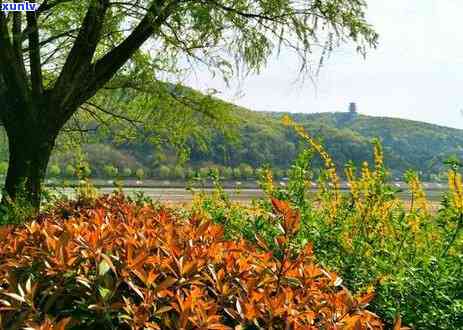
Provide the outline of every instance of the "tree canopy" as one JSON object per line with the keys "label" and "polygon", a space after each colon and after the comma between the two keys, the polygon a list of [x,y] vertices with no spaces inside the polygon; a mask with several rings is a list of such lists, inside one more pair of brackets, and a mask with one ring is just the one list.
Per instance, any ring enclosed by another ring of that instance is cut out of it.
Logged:
{"label": "tree canopy", "polygon": [[[132,122],[138,118],[129,118],[106,106],[110,101],[103,91],[123,88],[138,91],[137,96],[156,93],[163,102],[169,97],[196,110],[204,109],[171,88],[171,84],[158,83],[181,75],[193,68],[204,68],[227,79],[243,73],[258,72],[265,66],[267,59],[283,47],[293,50],[299,58],[301,72],[307,72],[340,42],[352,40],[361,54],[369,47],[376,45],[377,35],[364,18],[366,5],[363,0],[319,0],[305,1],[283,0],[135,0],[127,1],[91,0],[42,0],[36,12],[0,12],[0,119],[6,130],[9,142],[9,168],[5,186],[8,195],[14,199],[20,187],[24,187],[30,200],[38,206],[42,181],[50,155],[58,135],[69,123],[78,122],[79,115],[85,113],[103,122],[107,115]],[[313,57],[316,48],[322,49],[315,61]]]}

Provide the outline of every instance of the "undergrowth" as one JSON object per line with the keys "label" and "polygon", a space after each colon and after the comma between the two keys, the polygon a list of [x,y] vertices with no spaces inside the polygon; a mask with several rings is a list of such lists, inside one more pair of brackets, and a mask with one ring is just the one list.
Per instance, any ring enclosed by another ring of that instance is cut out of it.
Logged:
{"label": "undergrowth", "polygon": [[[312,242],[315,256],[322,265],[338,272],[346,285],[356,294],[375,292],[376,296],[372,303],[371,309],[385,320],[388,328],[402,322],[415,329],[463,329],[463,281],[461,276],[463,269],[463,185],[458,163],[452,163],[448,171],[449,191],[443,195],[438,212],[433,211],[417,174],[411,171],[407,172],[404,179],[408,183],[411,196],[410,203],[404,203],[398,196],[399,191],[390,182],[379,141],[373,141],[374,164],[365,163],[358,169],[349,162],[343,169],[349,188],[345,193],[340,188],[339,170],[334,164],[330,156],[319,143],[306,133],[302,127],[288,120],[286,124],[294,128],[307,143],[307,147],[293,163],[286,186],[274,184],[271,170],[263,171],[260,182],[266,196],[248,205],[240,205],[232,202],[222,193],[209,196],[199,196],[193,207],[225,226],[225,235],[235,239],[243,237],[253,241],[258,234],[273,250],[281,229],[277,218],[273,217],[271,200],[275,198],[285,201],[301,214],[301,228],[291,243],[294,250],[298,251],[308,242]],[[317,174],[311,167],[313,157],[320,157],[324,164],[324,169]],[[315,181],[317,185],[316,193],[312,188]]]}
{"label": "undergrowth", "polygon": [[290,208],[288,202],[272,199],[272,213],[282,226],[272,249],[259,237],[255,244],[239,238],[228,240],[223,237],[223,227],[198,214],[180,218],[175,211],[141,202],[130,202],[120,194],[92,199],[81,199],[59,203],[52,209],[25,225],[1,227],[0,234],[3,243],[0,249],[0,328],[5,329],[288,329],[383,329],[381,320],[365,308],[374,296],[371,292],[353,296],[335,273],[317,265],[310,243],[296,252],[290,245],[300,228],[300,213]]}
{"label": "undergrowth", "polygon": [[[234,203],[221,186],[218,173],[210,173],[216,188],[212,194],[196,192],[191,207],[169,209],[139,193],[129,200],[118,193],[100,198],[88,182],[80,187],[74,201],[63,196],[51,197],[40,216],[31,216],[20,205],[6,218],[11,224],[0,227],[0,327],[7,329],[179,329],[404,329],[463,329],[463,237],[463,185],[458,162],[449,163],[448,188],[437,211],[433,210],[417,173],[409,171],[404,178],[412,195],[408,204],[399,199],[399,191],[390,182],[380,143],[373,141],[373,164],[364,163],[358,169],[351,162],[339,170],[325,149],[298,125],[287,119],[286,124],[294,128],[307,144],[292,166],[286,186],[275,184],[270,168],[260,171],[260,185],[266,196],[246,204]],[[314,157],[320,157],[325,167],[317,172],[311,166]],[[347,178],[349,189],[345,192],[340,189],[340,172]]]}

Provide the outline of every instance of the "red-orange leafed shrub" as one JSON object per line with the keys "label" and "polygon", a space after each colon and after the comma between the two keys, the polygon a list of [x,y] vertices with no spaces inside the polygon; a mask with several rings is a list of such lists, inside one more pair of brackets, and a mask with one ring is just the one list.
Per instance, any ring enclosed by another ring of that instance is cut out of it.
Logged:
{"label": "red-orange leafed shrub", "polygon": [[340,284],[340,279],[316,265],[309,245],[297,255],[291,253],[288,240],[297,230],[300,216],[281,201],[273,200],[277,216],[282,217],[283,233],[277,239],[280,248],[278,257],[266,249],[264,242],[256,246],[243,240],[224,241],[222,228],[198,217],[184,219],[165,209],[157,210],[150,206],[140,207],[126,201],[121,195],[101,197],[92,208],[79,208],[79,212],[74,212],[77,204],[63,205],[26,226],[12,227],[0,229],[1,242],[0,251],[0,310],[2,330],[29,327],[35,329],[294,329],[382,329],[382,322],[373,314],[363,308],[373,298],[372,294],[355,299]]}

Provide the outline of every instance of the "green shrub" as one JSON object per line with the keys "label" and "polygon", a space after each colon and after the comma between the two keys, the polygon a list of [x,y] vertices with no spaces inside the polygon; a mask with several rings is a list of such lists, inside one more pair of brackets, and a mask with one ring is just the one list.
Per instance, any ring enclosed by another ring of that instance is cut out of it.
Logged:
{"label": "green shrub", "polygon": [[[29,199],[26,197],[24,192],[19,192],[14,202],[7,195],[0,205],[0,228],[4,225],[19,224],[23,224],[37,215],[37,209],[31,205]],[[3,193],[5,196],[6,192]]]}
{"label": "green shrub", "polygon": [[225,167],[224,169],[223,167],[222,175],[225,180],[230,180],[233,176],[233,169],[230,167]]}
{"label": "green shrub", "polygon": [[241,174],[244,179],[252,179],[250,178],[254,177],[254,170],[251,166],[247,165],[241,165],[240,168]]}
{"label": "green shrub", "polygon": [[72,177],[76,175],[76,171],[75,167],[70,164],[68,164],[65,168],[65,175],[68,177]]}
{"label": "green shrub", "polygon": [[192,168],[187,168],[186,173],[186,178],[189,179],[193,179],[196,175],[196,171]]}
{"label": "green shrub", "polygon": [[207,178],[209,175],[210,169],[206,167],[201,167],[200,169],[199,167],[198,174],[199,174],[201,178]]}
{"label": "green shrub", "polygon": [[166,179],[170,178],[171,174],[171,172],[170,168],[164,165],[161,165],[159,169],[159,178],[164,179]]}
{"label": "green shrub", "polygon": [[236,179],[241,179],[242,177],[242,170],[241,172],[240,168],[233,168],[233,177]]}
{"label": "green shrub", "polygon": [[[376,292],[376,298],[373,302],[373,310],[386,320],[392,329],[394,319],[417,329],[463,329],[463,236],[463,188],[461,176],[453,166],[448,174],[450,191],[444,196],[438,212],[433,212],[417,174],[409,171],[405,178],[409,186],[411,201],[406,203],[399,198],[398,192],[389,181],[388,171],[384,165],[382,149],[378,142],[374,140],[374,165],[364,163],[358,171],[351,163],[346,164],[344,172],[350,186],[347,192],[341,192],[338,170],[322,146],[305,133],[301,127],[295,125],[296,130],[308,142],[309,148],[302,152],[288,171],[288,185],[280,188],[273,183],[272,173],[268,170],[261,175],[261,185],[267,196],[247,207],[235,205],[225,197],[212,196],[201,199],[197,208],[208,214],[214,221],[224,224],[226,235],[233,238],[244,237],[252,239],[258,236],[263,238],[269,246],[274,246],[280,224],[272,218],[270,199],[275,198],[287,201],[301,213],[301,230],[292,244],[296,250],[308,242],[312,242],[315,254],[322,265],[335,270],[341,275],[345,284],[357,294],[372,291]],[[312,170],[311,163],[315,156],[320,157],[325,169],[316,175]],[[314,180],[318,186],[318,193],[311,193]]]}
{"label": "green shrub", "polygon": [[108,178],[115,178],[117,175],[119,171],[117,170],[119,169],[112,165],[105,165],[103,169],[104,171],[105,176]]}
{"label": "green shrub", "polygon": [[144,179],[145,175],[145,170],[144,172],[143,168],[138,168],[135,173],[136,176],[139,181],[140,179],[140,181]]}
{"label": "green shrub", "polygon": [[131,168],[125,167],[122,172],[122,175],[127,178],[131,177],[132,176],[132,172]]}
{"label": "green shrub", "polygon": [[60,176],[61,172],[61,168],[56,164],[54,164],[49,167],[49,171],[48,172],[50,176],[55,178]]}
{"label": "green shrub", "polygon": [[91,202],[79,200],[61,203],[26,226],[1,228],[0,235],[3,243],[0,247],[0,328],[5,329],[217,329],[335,329],[382,330],[384,325],[377,316],[365,309],[373,297],[371,293],[353,297],[336,274],[320,267],[316,264],[311,245],[307,244],[299,253],[293,253],[290,244],[299,227],[300,214],[283,201],[274,200],[272,213],[281,225],[274,254],[264,243],[252,244],[243,240],[224,240],[222,227],[197,214],[190,217],[180,215],[174,210],[129,202],[119,195],[101,197]]}
{"label": "green shrub", "polygon": [[175,165],[173,172],[173,176],[177,179],[184,179],[185,177],[185,169],[182,167],[178,165],[176,167]]}

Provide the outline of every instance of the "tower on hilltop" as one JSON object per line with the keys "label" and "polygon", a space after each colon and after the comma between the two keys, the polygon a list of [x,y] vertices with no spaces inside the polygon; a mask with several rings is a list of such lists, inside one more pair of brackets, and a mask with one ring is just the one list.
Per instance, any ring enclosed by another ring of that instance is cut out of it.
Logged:
{"label": "tower on hilltop", "polygon": [[351,102],[349,105],[349,106],[348,110],[350,114],[357,114],[357,106],[355,102]]}

